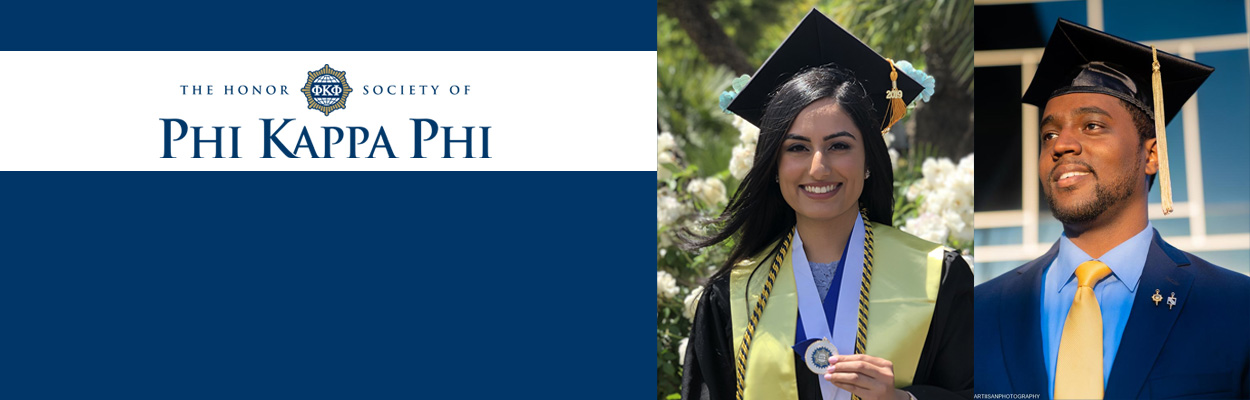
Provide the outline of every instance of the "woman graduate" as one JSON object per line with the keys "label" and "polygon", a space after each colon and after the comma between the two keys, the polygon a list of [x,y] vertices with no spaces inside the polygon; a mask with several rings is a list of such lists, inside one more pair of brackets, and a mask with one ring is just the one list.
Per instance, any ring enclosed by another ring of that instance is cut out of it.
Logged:
{"label": "woman graduate", "polygon": [[685,359],[683,399],[846,399],[971,398],[973,386],[972,353],[972,274],[964,259],[944,248],[892,228],[893,180],[890,160],[882,134],[906,112],[905,103],[918,95],[923,87],[818,11],[812,10],[727,107],[761,129],[753,166],[719,220],[719,232],[690,241],[690,247],[705,247],[733,237],[735,245],[726,264],[712,275],[699,302]]}

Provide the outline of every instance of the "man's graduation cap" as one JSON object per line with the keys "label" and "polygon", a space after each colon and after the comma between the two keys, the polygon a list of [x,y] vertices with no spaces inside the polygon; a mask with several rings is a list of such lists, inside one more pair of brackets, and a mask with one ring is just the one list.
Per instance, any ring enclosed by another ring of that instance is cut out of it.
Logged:
{"label": "man's graduation cap", "polygon": [[[846,70],[852,71],[873,101],[874,115],[885,123],[884,130],[903,116],[906,107],[924,88],[906,74],[898,73],[890,60],[884,58],[819,11],[812,9],[752,77],[749,82],[729,105],[728,110],[759,127],[766,108],[776,89],[800,72],[808,68],[832,64]],[[895,80],[899,91],[887,99],[887,92],[893,92]]]}
{"label": "man's graduation cap", "polygon": [[1208,66],[1179,57],[1078,24],[1060,18],[1044,51],[1033,79],[1021,101],[1044,109],[1050,98],[1073,93],[1098,93],[1118,98],[1138,108],[1155,119],[1156,134],[1160,165],[1161,192],[1165,214],[1172,212],[1171,190],[1166,148],[1165,127],[1214,69]]}

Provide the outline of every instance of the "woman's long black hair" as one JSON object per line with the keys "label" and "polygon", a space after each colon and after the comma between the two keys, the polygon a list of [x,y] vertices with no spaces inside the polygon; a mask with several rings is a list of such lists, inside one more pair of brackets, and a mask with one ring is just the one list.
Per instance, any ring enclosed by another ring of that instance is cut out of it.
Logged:
{"label": "woman's long black hair", "polygon": [[874,115],[871,95],[884,95],[867,93],[851,72],[832,65],[805,69],[779,87],[766,107],[752,167],[741,183],[721,216],[711,221],[720,230],[708,236],[697,235],[683,229],[684,248],[695,249],[711,246],[732,237],[736,238],[735,245],[725,263],[712,275],[711,280],[727,275],[735,264],[765,250],[771,243],[784,237],[796,224],[795,210],[786,203],[775,180],[784,136],[803,109],[817,100],[831,98],[850,116],[863,138],[867,170],[870,174],[859,198],[859,206],[868,208],[866,218],[879,224],[892,225],[893,187],[892,169],[886,145],[881,134],[881,121]]}

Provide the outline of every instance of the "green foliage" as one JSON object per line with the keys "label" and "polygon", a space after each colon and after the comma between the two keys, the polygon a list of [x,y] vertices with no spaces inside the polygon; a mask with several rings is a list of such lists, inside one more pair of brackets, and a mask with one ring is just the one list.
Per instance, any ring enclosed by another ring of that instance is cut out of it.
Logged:
{"label": "green foliage", "polygon": [[933,1],[903,1],[875,0],[853,1],[822,0],[818,6],[822,10],[826,10],[834,20],[884,56],[897,60],[908,60],[918,68],[923,69],[923,43],[922,30],[929,13],[924,11],[931,8]]}
{"label": "green foliage", "polygon": [[956,47],[949,68],[955,75],[955,82],[938,82],[944,88],[966,87],[971,94],[974,53],[972,36],[973,32],[973,0],[821,0],[817,7],[823,10],[833,10],[831,17],[880,53],[895,60],[908,60],[919,69],[927,70],[924,53],[926,47],[942,44],[949,44]]}
{"label": "green foliage", "polygon": [[680,392],[681,376],[679,372],[680,366],[678,362],[678,342],[689,335],[689,324],[681,324],[681,302],[679,298],[662,300],[658,306],[657,331],[657,344],[658,396],[661,397]]}
{"label": "green foliage", "polygon": [[[724,204],[706,204],[692,193],[686,192],[685,188],[693,179],[701,179],[701,167],[694,165],[689,165],[684,168],[674,172],[671,178],[657,182],[657,191],[675,197],[686,211],[671,224],[657,224],[657,270],[666,272],[673,276],[679,288],[678,294],[670,299],[657,295],[657,398],[670,398],[674,395],[680,396],[681,369],[679,344],[682,339],[689,337],[691,326],[684,313],[686,309],[684,301],[695,289],[703,285],[710,272],[724,263],[732,246],[730,241],[695,251],[680,250],[678,233],[685,228],[697,233],[710,229],[708,221],[721,213]],[[726,181],[728,160],[712,170],[720,171],[711,175]],[[696,159],[707,155],[689,154],[687,159]],[[704,152],[701,148],[693,147],[691,152],[697,153]]]}
{"label": "green foliage", "polygon": [[[683,35],[670,32],[667,37],[677,48],[670,54],[664,54],[657,66],[658,85],[657,94],[659,125],[661,130],[670,132],[676,137],[686,157],[685,162],[708,171],[719,171],[727,167],[732,148],[737,138],[737,131],[731,124],[731,119],[720,110],[717,97],[730,86],[734,75],[723,67],[708,65],[695,56],[698,52],[690,53],[691,46]],[[658,24],[661,30],[677,29],[676,21],[661,15]]]}
{"label": "green foliage", "polygon": [[772,52],[815,4],[816,0],[799,0],[790,2],[765,0],[743,0],[741,1],[717,1],[713,7],[713,14],[740,48],[744,50],[751,65],[757,66],[763,63]]}
{"label": "green foliage", "polygon": [[907,219],[917,217],[919,210],[919,205],[923,200],[923,196],[913,201],[908,201],[907,192],[911,185],[923,178],[922,165],[924,160],[935,156],[936,152],[928,143],[919,143],[907,153],[900,156],[897,167],[894,172],[894,208],[893,223],[895,227],[902,227]]}

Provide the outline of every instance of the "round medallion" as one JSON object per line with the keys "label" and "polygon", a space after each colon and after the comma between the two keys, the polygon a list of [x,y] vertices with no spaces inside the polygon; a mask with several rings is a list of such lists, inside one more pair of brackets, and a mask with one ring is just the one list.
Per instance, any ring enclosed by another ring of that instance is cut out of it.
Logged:
{"label": "round medallion", "polygon": [[811,343],[808,347],[804,354],[805,361],[809,369],[814,373],[821,375],[825,374],[830,364],[828,360],[830,357],[840,355],[835,347],[829,340],[823,339]]}

